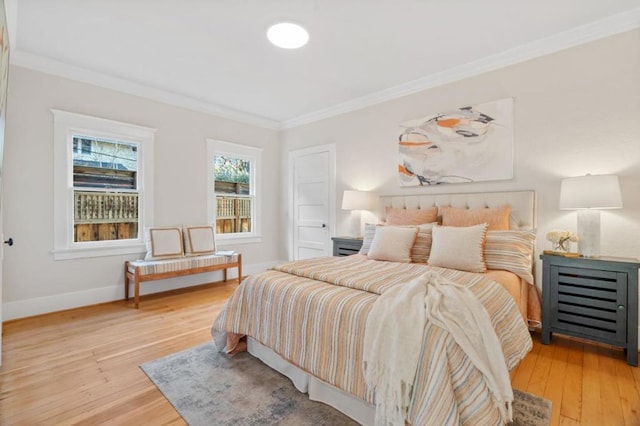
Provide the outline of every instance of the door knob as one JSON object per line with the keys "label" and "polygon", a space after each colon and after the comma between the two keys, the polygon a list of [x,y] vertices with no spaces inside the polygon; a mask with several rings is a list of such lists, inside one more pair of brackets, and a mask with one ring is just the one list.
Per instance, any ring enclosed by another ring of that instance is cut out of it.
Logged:
{"label": "door knob", "polygon": [[12,238],[8,238],[10,239],[4,241],[4,243],[10,246],[12,246],[14,243]]}
{"label": "door knob", "polygon": [[322,228],[326,228],[328,226],[326,224],[322,224]]}

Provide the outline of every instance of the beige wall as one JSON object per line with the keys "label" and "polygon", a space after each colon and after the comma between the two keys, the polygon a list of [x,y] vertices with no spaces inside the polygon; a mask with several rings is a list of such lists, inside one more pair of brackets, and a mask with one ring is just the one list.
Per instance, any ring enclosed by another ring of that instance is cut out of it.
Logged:
{"label": "beige wall", "polygon": [[[270,166],[262,175],[264,192],[271,195],[263,201],[263,243],[223,247],[242,252],[246,272],[262,268],[284,257],[279,238],[280,204],[277,197],[280,180],[278,132],[236,122],[53,76],[19,67],[12,66],[10,75],[3,182],[4,234],[15,239],[15,246],[5,249],[3,284],[4,319],[115,299],[123,297],[123,262],[133,256],[115,256],[74,260],[54,261],[51,252],[53,247],[52,140],[53,131],[52,108],[157,128],[154,145],[155,225],[197,224],[206,222],[206,137],[263,148],[263,164]],[[221,273],[168,280],[142,285],[145,292],[221,279]]]}
{"label": "beige wall", "polygon": [[[553,228],[576,230],[576,212],[558,210],[560,179],[585,174],[619,174],[625,209],[602,212],[602,254],[640,258],[640,29],[484,74],[318,122],[282,131],[283,159],[289,150],[331,142],[336,144],[338,207],[343,190],[351,188],[374,191],[383,195],[395,194],[490,191],[532,189],[538,193],[538,251],[549,247],[543,236]],[[463,184],[423,188],[399,188],[396,175],[398,123],[451,108],[500,99],[514,97],[515,144],[514,149],[514,180],[487,183]],[[338,210],[334,235],[349,234],[348,212]],[[288,182],[283,181],[282,194],[286,193]]]}

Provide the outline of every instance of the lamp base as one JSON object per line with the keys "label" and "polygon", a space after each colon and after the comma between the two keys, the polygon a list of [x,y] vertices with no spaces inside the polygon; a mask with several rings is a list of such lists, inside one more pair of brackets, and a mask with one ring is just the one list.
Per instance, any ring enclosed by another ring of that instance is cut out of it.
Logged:
{"label": "lamp base", "polygon": [[600,254],[600,211],[591,209],[582,209],[577,211],[577,227],[579,240],[578,243],[578,253],[584,257],[598,257]]}
{"label": "lamp base", "polygon": [[361,223],[361,210],[353,210],[350,212],[351,228],[351,237],[356,238],[362,238]]}

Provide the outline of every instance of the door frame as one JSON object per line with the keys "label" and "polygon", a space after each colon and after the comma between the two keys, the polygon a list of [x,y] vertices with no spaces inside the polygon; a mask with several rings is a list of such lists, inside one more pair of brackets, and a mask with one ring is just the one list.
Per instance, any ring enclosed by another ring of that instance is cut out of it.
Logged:
{"label": "door frame", "polygon": [[301,149],[289,150],[288,163],[288,185],[289,227],[288,231],[289,235],[289,245],[287,249],[289,260],[293,260],[297,249],[296,234],[296,227],[294,198],[295,190],[295,161],[296,157],[323,152],[329,152],[329,164],[328,213],[328,225],[329,229],[327,241],[327,246],[331,254],[331,237],[334,236],[334,231],[336,219],[336,214],[335,210],[336,202],[336,151],[335,142]]}

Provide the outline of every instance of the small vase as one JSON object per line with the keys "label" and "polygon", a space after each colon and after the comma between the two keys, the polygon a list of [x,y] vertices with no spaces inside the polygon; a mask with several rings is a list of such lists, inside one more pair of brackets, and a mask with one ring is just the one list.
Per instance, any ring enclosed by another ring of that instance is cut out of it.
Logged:
{"label": "small vase", "polygon": [[570,241],[569,239],[566,239],[553,243],[553,250],[559,252],[568,253],[570,250]]}

